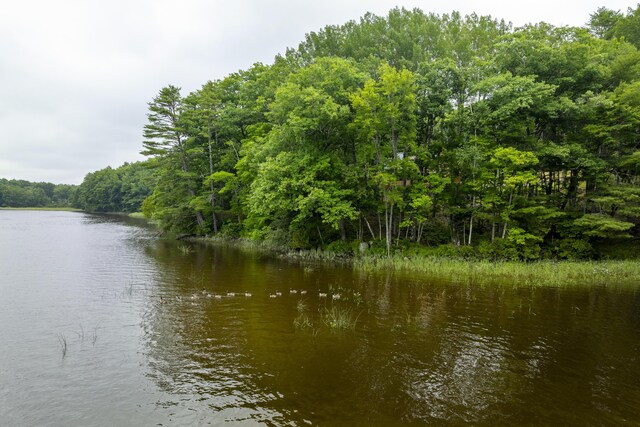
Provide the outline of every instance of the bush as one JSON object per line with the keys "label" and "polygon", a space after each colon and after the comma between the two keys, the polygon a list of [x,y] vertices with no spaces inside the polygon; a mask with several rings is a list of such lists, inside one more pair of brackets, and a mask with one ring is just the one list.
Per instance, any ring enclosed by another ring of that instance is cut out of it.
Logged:
{"label": "bush", "polygon": [[588,259],[593,256],[593,249],[588,241],[580,239],[568,238],[557,241],[554,248],[554,252],[557,258],[569,260]]}
{"label": "bush", "polygon": [[640,239],[636,238],[637,239],[605,239],[597,240],[592,243],[594,253],[596,257],[607,259],[628,260],[636,260],[640,258]]}
{"label": "bush", "polygon": [[514,242],[504,239],[497,239],[493,242],[487,241],[483,241],[479,244],[477,249],[478,255],[482,258],[494,261],[514,261],[519,259],[519,254]]}
{"label": "bush", "polygon": [[473,259],[477,257],[476,251],[473,246],[455,246],[452,244],[445,244],[434,247],[423,246],[413,243],[407,243],[405,247],[403,254],[407,256],[430,257],[456,258],[459,259]]}
{"label": "bush", "polygon": [[380,239],[376,239],[370,242],[369,243],[369,247],[367,250],[367,255],[369,255],[386,256],[387,254],[386,242],[384,240]]}
{"label": "bush", "polygon": [[332,252],[336,254],[343,255],[353,255],[353,251],[352,244],[346,241],[341,240],[337,240],[330,243],[326,246],[325,251],[328,252]]}
{"label": "bush", "polygon": [[242,229],[242,225],[236,222],[231,222],[227,223],[223,223],[219,233],[220,237],[231,238],[239,238],[241,234]]}

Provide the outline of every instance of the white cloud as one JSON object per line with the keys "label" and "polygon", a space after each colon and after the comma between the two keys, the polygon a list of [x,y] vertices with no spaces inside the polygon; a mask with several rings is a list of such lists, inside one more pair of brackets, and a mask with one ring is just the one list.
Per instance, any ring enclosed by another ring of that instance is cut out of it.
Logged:
{"label": "white cloud", "polygon": [[[466,14],[474,11],[510,21],[517,25],[543,20],[558,25],[582,25],[601,3],[589,0],[560,2],[544,0],[534,2],[438,0],[427,1],[349,0],[306,1],[302,0],[238,0],[234,1],[186,0],[180,2],[164,0],[15,0],[3,2],[0,20],[0,177],[79,184],[86,173],[102,168],[140,159],[142,128],[145,124],[147,103],[168,83],[183,87],[185,93],[197,89],[208,80],[219,78],[259,61],[270,64],[274,55],[298,44],[306,34],[329,24],[338,24],[361,17],[367,10],[382,16],[396,5],[408,8],[420,8],[426,12],[447,13],[456,9]],[[608,0],[606,7],[624,10],[634,4],[624,1]]]}

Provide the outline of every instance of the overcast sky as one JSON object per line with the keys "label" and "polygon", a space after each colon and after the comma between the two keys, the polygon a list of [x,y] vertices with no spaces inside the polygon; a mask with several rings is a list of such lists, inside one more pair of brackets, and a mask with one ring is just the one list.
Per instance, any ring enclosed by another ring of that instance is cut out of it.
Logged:
{"label": "overcast sky", "polygon": [[608,0],[467,1],[459,0],[405,1],[397,0],[235,0],[231,1],[203,0],[3,0],[0,15],[0,177],[36,181],[79,184],[88,172],[141,159],[142,128],[146,122],[147,104],[167,83],[182,87],[184,94],[197,89],[207,81],[219,78],[257,62],[271,63],[275,55],[298,45],[306,33],[358,18],[368,11],[384,16],[392,7],[419,8],[426,12],[445,13],[457,10],[464,14],[474,12],[511,21],[515,26],[542,21],[557,25],[583,25],[599,6],[625,11],[636,1]]}

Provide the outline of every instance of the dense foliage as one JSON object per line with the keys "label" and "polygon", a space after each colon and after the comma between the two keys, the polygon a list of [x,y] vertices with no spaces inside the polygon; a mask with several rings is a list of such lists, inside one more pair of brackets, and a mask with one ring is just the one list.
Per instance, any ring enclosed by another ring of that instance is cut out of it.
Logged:
{"label": "dense foliage", "polygon": [[127,163],[115,169],[108,167],[92,173],[87,174],[77,192],[76,206],[86,211],[93,212],[139,212],[145,198],[151,194],[153,183],[152,172],[144,162]]}
{"label": "dense foliage", "polygon": [[[308,34],[299,47],[277,57],[272,65],[259,64],[204,85],[201,89],[185,96],[174,86],[163,87],[149,105],[143,153],[149,156],[155,182],[153,193],[141,205],[145,214],[160,221],[165,228],[183,232],[269,239],[298,248],[325,247],[338,251],[350,251],[355,242],[370,241],[372,251],[408,253],[447,243],[445,251],[501,259],[571,258],[595,256],[603,242],[638,236],[640,219],[640,54],[637,50],[640,7],[625,14],[602,8],[593,14],[588,28],[555,27],[543,23],[516,28],[490,17],[426,14],[418,10],[393,9],[386,18],[368,14],[359,20]],[[88,184],[80,199],[94,210],[111,210],[121,203],[119,196],[102,188],[100,194]],[[113,175],[115,171],[105,170],[86,177],[90,181],[97,174]]]}
{"label": "dense foliage", "polygon": [[64,184],[56,184],[45,182],[31,182],[23,180],[9,180],[0,178],[0,207],[70,207],[74,205],[75,201],[77,186]]}

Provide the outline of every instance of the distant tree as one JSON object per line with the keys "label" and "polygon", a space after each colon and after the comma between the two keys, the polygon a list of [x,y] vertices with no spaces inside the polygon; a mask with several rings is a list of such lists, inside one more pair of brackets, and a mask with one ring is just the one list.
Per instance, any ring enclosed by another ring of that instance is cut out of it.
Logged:
{"label": "distant tree", "polygon": [[617,23],[623,16],[622,12],[612,10],[605,7],[599,7],[597,11],[591,14],[588,24],[590,29],[593,34],[601,38],[610,39],[613,35],[613,29]]}

